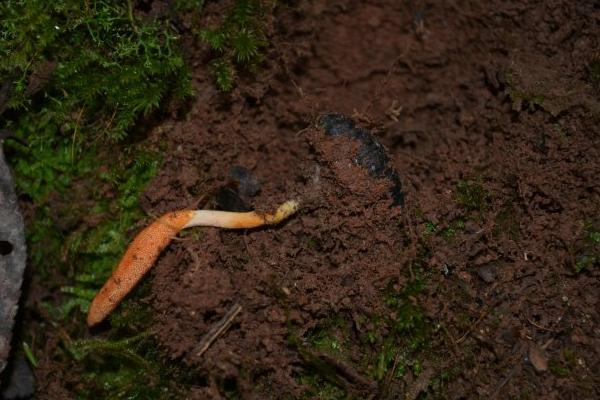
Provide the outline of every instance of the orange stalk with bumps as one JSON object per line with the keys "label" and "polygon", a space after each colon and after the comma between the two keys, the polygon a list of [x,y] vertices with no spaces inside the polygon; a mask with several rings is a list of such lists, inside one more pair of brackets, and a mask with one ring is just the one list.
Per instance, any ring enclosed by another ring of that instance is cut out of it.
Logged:
{"label": "orange stalk with bumps", "polygon": [[273,213],[241,212],[234,212],[203,210],[184,210],[167,213],[145,228],[135,237],[112,275],[100,290],[92,302],[88,313],[87,322],[88,326],[96,325],[107,317],[150,269],[162,251],[178,233],[183,229],[196,226],[208,226],[232,229],[244,229],[277,224],[295,213],[299,207],[299,202],[292,200],[284,203]]}

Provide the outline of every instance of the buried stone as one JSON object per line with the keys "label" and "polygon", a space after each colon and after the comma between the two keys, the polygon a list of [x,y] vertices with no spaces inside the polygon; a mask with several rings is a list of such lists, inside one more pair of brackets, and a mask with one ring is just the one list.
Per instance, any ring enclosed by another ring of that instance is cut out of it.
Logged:
{"label": "buried stone", "polygon": [[358,142],[360,145],[357,154],[353,157],[356,164],[366,169],[372,177],[388,179],[391,183],[390,194],[393,200],[393,206],[404,205],[404,195],[399,175],[391,164],[384,147],[369,131],[356,125],[354,121],[348,117],[335,113],[329,113],[321,116],[316,124],[322,128],[328,136],[335,137],[344,137]]}

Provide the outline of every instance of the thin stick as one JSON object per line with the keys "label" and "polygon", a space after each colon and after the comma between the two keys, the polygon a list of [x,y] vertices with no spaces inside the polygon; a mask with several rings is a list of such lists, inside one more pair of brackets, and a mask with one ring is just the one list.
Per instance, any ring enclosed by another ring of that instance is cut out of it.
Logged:
{"label": "thin stick", "polygon": [[526,317],[526,320],[532,325],[538,328],[539,329],[550,332],[556,333],[555,329],[547,328],[536,323],[530,319]]}
{"label": "thin stick", "polygon": [[456,340],[455,344],[459,344],[463,342],[469,335],[473,330],[489,313],[491,311],[495,308],[500,304],[502,300],[498,300],[493,304],[488,307],[481,312],[479,318],[473,323],[471,325],[463,335],[457,340]]}
{"label": "thin stick", "polygon": [[215,324],[211,328],[203,337],[200,342],[198,346],[197,357],[201,357],[205,353],[215,340],[227,330],[232,323],[236,316],[241,312],[242,308],[238,303],[235,303],[224,316]]}

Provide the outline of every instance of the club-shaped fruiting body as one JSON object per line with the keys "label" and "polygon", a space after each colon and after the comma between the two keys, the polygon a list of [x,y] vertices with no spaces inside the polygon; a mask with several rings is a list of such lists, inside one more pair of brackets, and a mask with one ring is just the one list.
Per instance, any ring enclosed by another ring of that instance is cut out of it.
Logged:
{"label": "club-shaped fruiting body", "polygon": [[274,213],[238,212],[233,212],[206,210],[184,210],[167,213],[142,230],[132,241],[114,272],[95,297],[90,306],[87,319],[88,326],[96,325],[107,317],[150,269],[162,251],[178,233],[182,229],[197,226],[208,226],[232,229],[244,229],[277,224],[295,213],[299,207],[299,201],[291,200],[281,204]]}

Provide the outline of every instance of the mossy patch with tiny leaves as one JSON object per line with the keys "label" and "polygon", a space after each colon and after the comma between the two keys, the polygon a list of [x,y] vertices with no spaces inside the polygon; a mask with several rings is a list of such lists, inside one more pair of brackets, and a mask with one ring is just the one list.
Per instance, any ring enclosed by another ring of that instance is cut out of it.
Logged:
{"label": "mossy patch with tiny leaves", "polygon": [[243,70],[254,74],[264,60],[264,51],[269,46],[265,30],[265,17],[273,10],[274,2],[270,2],[258,0],[237,0],[228,11],[221,24],[217,28],[200,30],[198,34],[199,38],[210,46],[215,56],[211,64],[216,83],[220,90],[228,91],[233,88],[236,74]]}

